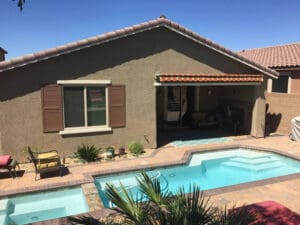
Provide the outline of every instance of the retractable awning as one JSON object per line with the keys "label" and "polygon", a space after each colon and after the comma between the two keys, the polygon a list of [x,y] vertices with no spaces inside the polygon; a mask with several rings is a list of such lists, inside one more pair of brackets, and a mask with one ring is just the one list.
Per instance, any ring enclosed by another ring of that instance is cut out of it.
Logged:
{"label": "retractable awning", "polygon": [[195,85],[197,84],[202,85],[200,84],[207,85],[237,85],[241,84],[246,85],[257,85],[263,82],[263,75],[257,74],[191,74],[185,73],[187,74],[179,73],[181,74],[171,73],[161,73],[156,75],[156,85],[176,84],[180,85],[181,84],[188,84]]}

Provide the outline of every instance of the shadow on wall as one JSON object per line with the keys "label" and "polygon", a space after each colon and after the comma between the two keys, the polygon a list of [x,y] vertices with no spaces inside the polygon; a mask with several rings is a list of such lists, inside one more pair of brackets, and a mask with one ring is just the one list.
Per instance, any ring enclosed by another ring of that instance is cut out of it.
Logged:
{"label": "shadow on wall", "polygon": [[276,132],[279,126],[282,116],[282,114],[281,113],[275,114],[277,113],[272,113],[268,112],[269,104],[267,104],[266,107],[267,108],[266,113],[266,128],[265,135],[267,136],[271,133]]}

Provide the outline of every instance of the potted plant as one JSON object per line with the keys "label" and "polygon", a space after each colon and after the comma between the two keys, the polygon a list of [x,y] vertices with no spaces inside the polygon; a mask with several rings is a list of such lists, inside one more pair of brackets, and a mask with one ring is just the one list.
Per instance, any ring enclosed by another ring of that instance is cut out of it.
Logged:
{"label": "potted plant", "polygon": [[107,159],[108,158],[113,158],[115,155],[115,150],[113,146],[110,146],[105,149]]}
{"label": "potted plant", "polygon": [[125,147],[124,146],[120,146],[119,149],[119,158],[121,155],[125,155],[126,154],[125,149]]}

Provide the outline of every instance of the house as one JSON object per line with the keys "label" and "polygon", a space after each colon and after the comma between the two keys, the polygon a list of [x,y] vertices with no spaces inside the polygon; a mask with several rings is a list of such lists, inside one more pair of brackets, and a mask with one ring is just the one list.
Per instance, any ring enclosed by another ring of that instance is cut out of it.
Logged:
{"label": "house", "polygon": [[0,47],[0,62],[5,60],[5,54],[7,54],[7,51],[4,49]]}
{"label": "house", "polygon": [[20,160],[28,156],[22,154],[22,148],[27,145],[36,146],[46,149],[56,149],[65,155],[75,151],[78,145],[84,143],[104,147],[111,145],[126,145],[132,141],[139,141],[146,147],[157,148],[158,130],[175,121],[180,125],[186,115],[192,115],[198,120],[196,125],[209,123],[216,119],[210,115],[221,105],[231,106],[239,116],[244,131],[256,137],[264,137],[266,79],[278,77],[277,72],[245,58],[177,24],[162,16],[154,20],[46,50],[6,61],[0,62],[0,154],[9,153]]}
{"label": "house", "polygon": [[264,66],[277,71],[280,74],[278,79],[269,79],[268,84],[268,92],[275,92],[296,94],[300,94],[300,43],[292,43],[294,44],[289,44],[269,47],[246,50],[238,52],[241,55]]}
{"label": "house", "polygon": [[300,103],[299,99],[300,89],[300,43],[293,43],[295,44],[290,44],[254,49],[241,51],[239,54],[245,57],[271,69],[275,70],[280,74],[277,80],[270,78],[269,77],[266,97],[267,103],[267,115],[266,119],[267,129],[270,132],[275,132],[288,135],[291,131],[291,119],[300,115]]}

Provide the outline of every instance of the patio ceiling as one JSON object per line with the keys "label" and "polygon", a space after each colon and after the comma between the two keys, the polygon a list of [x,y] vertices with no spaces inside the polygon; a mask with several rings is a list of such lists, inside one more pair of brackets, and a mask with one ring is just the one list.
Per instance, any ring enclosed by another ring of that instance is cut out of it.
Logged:
{"label": "patio ceiling", "polygon": [[156,81],[155,86],[166,85],[258,85],[263,82],[263,75],[257,74],[190,74],[186,73],[186,74],[182,73],[178,74],[172,73],[160,73],[155,76]]}

